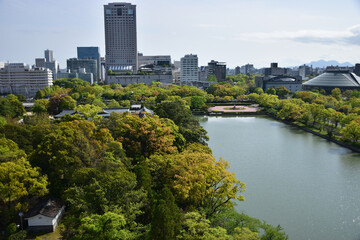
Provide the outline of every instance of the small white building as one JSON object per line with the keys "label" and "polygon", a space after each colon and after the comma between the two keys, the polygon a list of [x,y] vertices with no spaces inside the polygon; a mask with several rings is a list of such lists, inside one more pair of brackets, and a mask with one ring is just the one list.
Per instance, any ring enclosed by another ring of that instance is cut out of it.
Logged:
{"label": "small white building", "polygon": [[56,229],[63,214],[65,209],[65,205],[63,205],[59,200],[47,199],[42,201],[41,201],[30,210],[25,216],[25,221],[27,221],[27,231],[32,232],[52,232]]}

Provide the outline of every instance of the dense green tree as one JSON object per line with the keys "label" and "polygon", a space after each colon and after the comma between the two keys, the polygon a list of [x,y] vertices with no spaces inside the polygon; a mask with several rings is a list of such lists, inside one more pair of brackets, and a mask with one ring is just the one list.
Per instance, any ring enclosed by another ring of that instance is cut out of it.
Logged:
{"label": "dense green tree", "polygon": [[266,93],[270,95],[276,95],[277,93],[275,88],[270,88],[266,90]]}
{"label": "dense green tree", "polygon": [[23,158],[19,158],[14,161],[0,162],[0,200],[2,204],[7,204],[9,211],[13,205],[16,210],[27,210],[29,197],[34,196],[43,196],[47,191],[47,180],[46,176],[40,174],[40,169],[31,167],[30,163]]}
{"label": "dense green tree", "polygon": [[114,138],[119,140],[122,143],[127,154],[132,157],[138,157],[143,156],[147,157],[155,153],[174,153],[177,149],[175,145],[175,135],[173,131],[176,130],[176,126],[171,126],[170,122],[164,119],[161,119],[156,116],[149,116],[142,118],[138,116],[127,113],[122,114],[112,113],[109,119],[104,120],[103,125],[109,129]]}
{"label": "dense green tree", "polygon": [[208,139],[206,130],[203,129],[199,124],[193,117],[189,107],[185,101],[179,97],[173,97],[159,103],[155,109],[155,113],[160,117],[164,118],[168,118],[174,121],[175,124],[179,126],[180,133],[185,137],[186,141],[191,142],[197,142],[205,144]]}
{"label": "dense green tree", "polygon": [[67,95],[56,95],[52,97],[51,97],[49,101],[48,110],[49,113],[54,115],[60,113],[62,110],[67,109],[74,109],[76,106],[76,102],[71,96]]}
{"label": "dense green tree", "polygon": [[238,200],[243,201],[244,197],[240,194],[245,188],[245,184],[235,178],[235,175],[228,171],[229,166],[227,162],[221,159],[216,162],[213,156],[206,152],[190,150],[191,151],[186,150],[180,154],[174,155],[171,163],[174,179],[172,183],[172,187],[177,200],[180,204],[180,206],[191,208],[192,207],[202,207],[209,216],[225,208],[232,208],[233,204],[232,200]]}
{"label": "dense green tree", "polygon": [[331,92],[331,96],[332,96],[338,100],[338,101],[341,100],[342,95],[341,94],[341,90],[338,88],[334,88]]}
{"label": "dense green tree", "polygon": [[220,227],[210,227],[210,221],[198,212],[189,212],[184,215],[181,225],[182,228],[179,235],[178,234],[177,239],[186,240],[229,240],[233,238],[231,236],[227,235],[226,230]]}
{"label": "dense green tree", "polygon": [[89,86],[90,84],[86,81],[76,78],[60,78],[62,79],[57,79],[54,81],[54,85],[61,86],[59,87],[66,88],[74,88],[78,86]]}
{"label": "dense green tree", "polygon": [[102,111],[102,108],[95,105],[85,104],[87,105],[80,105],[75,108],[76,111],[82,114],[83,118],[86,120],[92,121],[101,119],[101,117],[97,115]]}
{"label": "dense green tree", "polygon": [[191,108],[193,109],[197,109],[201,108],[205,105],[206,99],[205,97],[197,96],[192,96],[191,99]]}
{"label": "dense green tree", "polygon": [[284,98],[290,94],[292,92],[285,87],[283,86],[279,86],[281,87],[276,87],[275,90],[276,94],[280,97],[278,98]]}
{"label": "dense green tree", "polygon": [[133,239],[133,234],[125,229],[126,221],[123,215],[112,212],[107,212],[102,215],[95,214],[81,219],[81,224],[79,228],[79,235],[73,237],[73,239],[90,240],[105,240],[103,239],[112,240],[120,240]]}
{"label": "dense green tree", "polygon": [[166,186],[162,190],[160,195],[157,201],[156,201],[153,213],[153,219],[151,223],[151,229],[149,234],[149,238],[154,240],[159,239],[176,239],[176,235],[177,235],[180,229],[180,219],[181,217],[179,209],[175,203],[175,199],[170,190]]}
{"label": "dense green tree", "polygon": [[14,161],[17,159],[21,158],[25,158],[26,156],[25,152],[23,150],[19,149],[17,144],[11,140],[3,137],[1,138],[0,139],[0,162],[3,162]]}
{"label": "dense green tree", "polygon": [[358,118],[352,121],[343,128],[341,132],[345,140],[350,141],[353,143],[357,143],[360,138],[360,119],[358,116]]}
{"label": "dense green tree", "polygon": [[236,228],[244,229],[245,228],[255,233],[259,233],[262,226],[262,224],[260,220],[250,217],[247,215],[243,213],[239,213],[235,210],[234,209],[230,209],[219,213],[211,217],[211,225],[214,226],[220,226],[226,229],[228,234],[234,235],[233,234],[237,232]]}
{"label": "dense green tree", "polygon": [[60,123],[57,128],[45,136],[35,151],[31,154],[30,159],[31,163],[39,167],[48,175],[50,182],[50,190],[53,194],[58,195],[62,193],[68,186],[73,174],[77,169],[94,165],[104,157],[103,153],[106,149],[106,145],[113,140],[109,132],[103,131],[99,135],[96,131],[95,125],[93,123],[86,121],[71,121],[73,122]]}
{"label": "dense green tree", "polygon": [[6,96],[8,97],[1,97],[0,100],[0,114],[1,116],[5,116],[13,118],[22,117],[25,113],[26,112],[22,103],[23,102],[20,102],[16,96],[12,94],[10,94]]}
{"label": "dense green tree", "polygon": [[49,101],[45,99],[39,99],[35,100],[34,106],[33,106],[31,110],[33,111],[31,112],[38,113],[45,113],[47,112],[48,104],[49,106]]}
{"label": "dense green tree", "polygon": [[218,82],[218,80],[214,74],[210,74],[208,77],[207,81],[212,82]]}

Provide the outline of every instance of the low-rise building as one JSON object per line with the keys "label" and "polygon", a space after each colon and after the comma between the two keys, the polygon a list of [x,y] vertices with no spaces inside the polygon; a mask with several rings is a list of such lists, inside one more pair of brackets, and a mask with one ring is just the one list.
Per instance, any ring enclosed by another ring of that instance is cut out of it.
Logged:
{"label": "low-rise building", "polygon": [[255,79],[255,87],[257,87],[261,88],[265,91],[266,91],[270,88],[274,88],[283,86],[290,91],[293,92],[301,91],[302,89],[302,81],[301,77],[297,76],[298,77],[284,76],[256,76]]}
{"label": "low-rise building", "polygon": [[79,69],[79,72],[75,72],[75,73],[69,71],[65,72],[58,72],[57,75],[56,79],[65,78],[76,78],[89,82],[91,84],[95,83],[94,82],[94,77],[93,73],[87,73],[85,69]]}
{"label": "low-rise building", "polygon": [[46,199],[41,201],[36,205],[32,208],[31,208],[29,212],[25,214],[25,221],[27,221],[27,230],[30,232],[54,232],[59,223],[60,220],[63,214],[66,206],[62,204],[61,201],[52,199]]}
{"label": "low-rise building", "polygon": [[124,86],[126,86],[130,84],[143,83],[149,85],[153,82],[157,82],[166,83],[170,84],[173,83],[173,78],[172,74],[168,74],[168,75],[163,74],[155,75],[157,74],[151,75],[143,75],[139,74],[133,75],[122,75],[118,74],[120,75],[107,75],[106,79],[105,84],[118,84]]}
{"label": "low-rise building", "polygon": [[28,98],[35,96],[37,91],[42,89],[46,87],[52,86],[53,80],[52,71],[46,68],[37,67],[33,68],[22,63],[9,63],[0,69],[0,94],[3,95],[12,94],[16,95],[21,94]]}
{"label": "low-rise building", "polygon": [[92,58],[84,59],[72,58],[67,60],[67,70],[73,73],[84,73],[84,68],[86,73],[92,73],[93,77],[93,81],[97,82],[98,80],[98,64],[96,59],[90,59]]}

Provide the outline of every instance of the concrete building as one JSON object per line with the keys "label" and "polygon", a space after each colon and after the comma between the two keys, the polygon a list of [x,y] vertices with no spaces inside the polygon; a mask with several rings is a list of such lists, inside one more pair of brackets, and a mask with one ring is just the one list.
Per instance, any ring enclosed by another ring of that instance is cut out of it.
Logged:
{"label": "concrete building", "polygon": [[342,91],[349,90],[360,90],[360,77],[354,73],[352,73],[348,70],[344,69],[329,68],[329,66],[324,73],[308,81],[303,84],[303,89],[306,90],[314,90],[312,89],[319,90],[323,89],[327,92],[330,93],[333,89],[338,88]]}
{"label": "concrete building", "polygon": [[285,76],[286,69],[284,68],[279,68],[277,63],[271,63],[271,67],[269,68],[265,68],[265,76],[256,76],[255,79],[255,87],[259,87],[266,91],[270,88],[274,88],[283,86],[292,92],[302,91],[302,78],[299,76]]}
{"label": "concrete building", "polygon": [[58,72],[57,77],[57,79],[64,78],[77,78],[88,82],[93,85],[94,81],[93,73],[88,73],[87,74],[86,69],[82,68],[77,72],[69,72],[71,71],[63,72]]}
{"label": "concrete building", "polygon": [[40,68],[47,68],[51,70],[53,75],[53,79],[56,79],[56,74],[58,73],[59,69],[59,63],[54,59],[54,55],[52,50],[47,49],[47,50],[44,51],[44,58],[36,58],[35,61],[35,67]]}
{"label": "concrete building", "polygon": [[46,49],[44,53],[45,53],[45,56],[46,62],[53,62],[54,60],[53,50]]}
{"label": "concrete building", "polygon": [[284,68],[280,68],[278,67],[278,63],[271,63],[271,64],[270,68],[265,68],[265,76],[278,76],[283,75],[285,74],[285,70]]}
{"label": "concrete building", "polygon": [[175,69],[180,69],[181,67],[181,61],[177,61],[175,60],[173,65]]}
{"label": "concrete building", "polygon": [[170,66],[171,64],[171,56],[169,55],[159,55],[149,56],[145,56],[141,53],[139,53],[138,56],[138,66],[154,64],[152,65],[165,65]]}
{"label": "concrete building", "polygon": [[22,94],[26,97],[34,97],[37,91],[53,84],[53,79],[51,70],[44,68],[32,68],[28,66],[23,63],[8,63],[10,64],[5,64],[4,68],[0,69],[0,95],[14,94],[15,95]]}
{"label": "concrete building", "polygon": [[197,81],[199,80],[198,73],[198,58],[196,54],[188,54],[181,58],[180,78],[180,79],[182,82],[189,81]]}
{"label": "concrete building", "polygon": [[301,91],[302,89],[302,80],[300,76],[295,77],[287,76],[279,75],[281,76],[256,76],[255,79],[255,87],[259,87],[266,91],[270,88],[274,88],[283,86],[290,91],[293,92]]}
{"label": "concrete building", "polygon": [[241,74],[240,73],[240,69],[242,69],[238,66],[236,67],[235,68],[235,75]]}
{"label": "concrete building", "polygon": [[77,47],[77,58],[80,59],[95,59],[97,62],[97,67],[96,72],[92,72],[94,75],[94,81],[97,82],[101,81],[102,80],[101,73],[101,60],[100,51],[99,47]]}
{"label": "concrete building", "polygon": [[256,72],[256,69],[255,69],[253,64],[248,64],[244,65],[244,74],[252,74]]}
{"label": "concrete building", "polygon": [[136,71],[138,68],[137,37],[136,18],[136,5],[120,2],[122,3],[110,3],[104,6],[105,39],[106,66],[106,70],[119,71]]}
{"label": "concrete building", "polygon": [[218,82],[226,81],[226,63],[222,62],[217,62],[219,61],[210,60],[212,61],[208,63],[208,76],[211,75],[215,75],[217,79]]}
{"label": "concrete building", "polygon": [[172,84],[173,82],[173,77],[171,74],[167,75],[162,74],[158,75],[108,75],[105,83],[110,85],[111,84],[119,84],[123,86],[126,86],[130,84],[134,84],[143,83],[149,85],[153,82],[159,82],[168,84]]}
{"label": "concrete building", "polygon": [[[91,82],[96,81],[98,74],[98,63],[96,59],[84,59],[72,58],[67,60],[67,71],[71,72],[72,73],[92,73],[94,79]],[[87,81],[90,82],[88,79]],[[85,70],[85,71],[83,70],[84,68]]]}
{"label": "concrete building", "polygon": [[360,76],[360,64],[358,63],[356,63],[354,69],[354,73],[358,76]]}
{"label": "concrete building", "polygon": [[303,81],[304,79],[305,81],[306,76],[311,74],[311,67],[308,66],[304,64],[305,65],[299,66],[298,72],[299,70],[299,76],[301,76]]}
{"label": "concrete building", "polygon": [[199,69],[199,81],[207,81],[209,73],[208,72],[208,66],[201,66]]}

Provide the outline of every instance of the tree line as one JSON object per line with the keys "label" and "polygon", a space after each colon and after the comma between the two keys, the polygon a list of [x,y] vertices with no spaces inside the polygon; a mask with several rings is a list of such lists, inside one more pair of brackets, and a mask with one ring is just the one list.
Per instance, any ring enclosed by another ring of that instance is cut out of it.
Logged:
{"label": "tree line", "polygon": [[[288,239],[280,226],[275,227],[234,210],[234,203],[245,200],[241,193],[245,190],[245,184],[236,178],[229,170],[229,164],[223,159],[216,160],[207,144],[208,137],[206,132],[193,117],[191,110],[207,102],[211,94],[193,87],[183,86],[172,86],[164,87],[157,83],[148,86],[139,84],[122,87],[118,85],[90,85],[79,79],[63,79],[55,82],[55,86],[39,91],[31,115],[26,115],[20,99],[12,94],[0,99],[0,228],[6,232],[2,239],[24,239],[24,232],[14,229],[14,224],[18,223],[18,213],[27,211],[35,200],[43,197],[52,196],[61,199],[66,205],[66,213],[62,221],[61,236],[65,239]],[[141,103],[155,111],[154,115],[148,114],[141,118],[137,115],[128,113],[112,113],[109,118],[103,119],[96,117],[96,112],[102,107],[116,107],[121,104],[127,105],[131,103]],[[67,115],[57,120],[50,120],[49,116],[68,108],[77,110],[83,114]],[[228,83],[219,85],[219,93],[224,89],[234,88],[232,95],[242,94],[241,86]]]}

